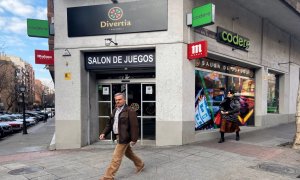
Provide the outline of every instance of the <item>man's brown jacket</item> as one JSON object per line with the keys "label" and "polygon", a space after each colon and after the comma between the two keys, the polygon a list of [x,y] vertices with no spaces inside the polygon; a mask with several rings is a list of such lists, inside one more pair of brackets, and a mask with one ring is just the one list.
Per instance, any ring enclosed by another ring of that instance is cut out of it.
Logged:
{"label": "man's brown jacket", "polygon": [[[138,140],[139,132],[139,127],[136,112],[131,109],[128,105],[125,105],[121,112],[119,114],[118,128],[119,134],[119,144],[126,144],[130,143],[130,141],[136,142]],[[107,123],[105,128],[102,133],[103,134],[108,135],[111,131],[113,134],[113,140],[115,140],[116,136],[113,131],[114,117],[117,109],[115,108],[110,116],[110,118]]]}

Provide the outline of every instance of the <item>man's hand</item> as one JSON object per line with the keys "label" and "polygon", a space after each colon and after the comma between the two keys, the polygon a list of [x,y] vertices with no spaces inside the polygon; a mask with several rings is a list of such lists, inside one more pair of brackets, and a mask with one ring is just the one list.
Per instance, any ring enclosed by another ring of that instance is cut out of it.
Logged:
{"label": "man's hand", "polygon": [[105,134],[100,134],[99,138],[100,140],[104,140],[105,138]]}

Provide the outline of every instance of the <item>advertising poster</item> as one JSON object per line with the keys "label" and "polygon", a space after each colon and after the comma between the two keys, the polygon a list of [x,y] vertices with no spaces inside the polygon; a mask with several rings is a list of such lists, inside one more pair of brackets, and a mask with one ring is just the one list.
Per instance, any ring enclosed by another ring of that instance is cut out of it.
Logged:
{"label": "advertising poster", "polygon": [[196,59],[195,82],[195,130],[214,129],[219,128],[218,120],[220,111],[220,103],[225,99],[228,89],[233,89],[237,92],[236,96],[238,96],[241,105],[239,117],[239,125],[254,125],[254,103],[255,89],[254,72],[250,69],[245,68],[211,60],[206,58]]}

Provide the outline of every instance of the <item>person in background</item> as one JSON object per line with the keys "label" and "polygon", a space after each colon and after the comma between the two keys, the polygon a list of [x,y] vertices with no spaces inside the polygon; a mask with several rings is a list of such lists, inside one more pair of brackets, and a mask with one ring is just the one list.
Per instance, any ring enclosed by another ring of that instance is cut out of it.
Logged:
{"label": "person in background", "polygon": [[225,142],[224,134],[227,133],[237,132],[236,133],[236,141],[239,141],[240,139],[239,133],[240,129],[238,123],[238,118],[240,107],[240,105],[239,98],[234,95],[235,93],[235,91],[233,90],[229,90],[226,98],[220,103],[220,107],[222,118],[220,127],[220,131],[221,137],[218,143],[222,143]]}
{"label": "person in background", "polygon": [[136,167],[136,173],[140,173],[144,168],[144,162],[133,152],[131,147],[137,143],[138,137],[139,128],[138,127],[138,122],[136,112],[131,109],[126,103],[126,99],[125,94],[121,93],[117,93],[114,97],[115,99],[116,107],[113,111],[109,121],[108,121],[106,126],[102,133],[100,134],[99,139],[104,140],[106,135],[107,135],[112,131],[113,136],[113,140],[117,140],[117,144],[114,151],[113,155],[112,160],[104,175],[100,180],[109,180],[113,179],[121,164],[122,159],[124,155],[132,161]]}

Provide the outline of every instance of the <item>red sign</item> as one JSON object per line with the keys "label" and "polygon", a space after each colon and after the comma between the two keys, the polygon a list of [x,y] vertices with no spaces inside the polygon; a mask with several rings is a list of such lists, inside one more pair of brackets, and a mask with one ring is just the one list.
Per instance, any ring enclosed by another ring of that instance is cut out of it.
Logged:
{"label": "red sign", "polygon": [[190,60],[200,58],[207,57],[207,41],[204,40],[204,41],[195,42],[195,43],[188,44],[188,59]]}
{"label": "red sign", "polygon": [[53,50],[49,51],[43,50],[35,50],[35,63],[38,64],[42,64],[53,65],[54,63],[54,52]]}

